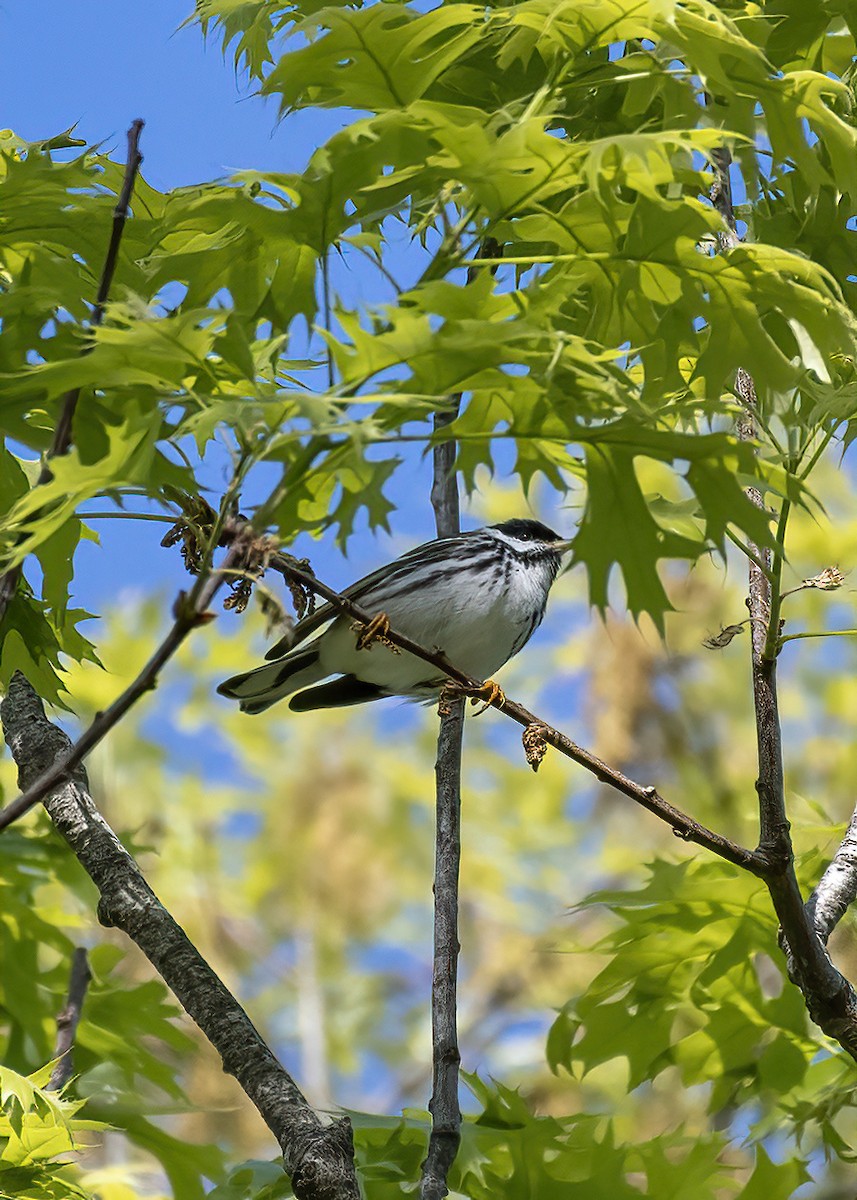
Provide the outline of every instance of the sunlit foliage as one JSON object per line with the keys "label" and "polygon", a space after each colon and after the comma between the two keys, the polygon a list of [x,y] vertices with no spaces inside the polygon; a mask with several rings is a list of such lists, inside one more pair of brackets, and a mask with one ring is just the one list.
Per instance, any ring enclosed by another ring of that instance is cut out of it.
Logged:
{"label": "sunlit foliage", "polygon": [[[92,507],[167,519],[178,496],[207,494],[226,457],[244,514],[288,545],[303,531],[347,542],[357,527],[389,527],[417,455],[431,444],[432,415],[463,394],[454,424],[462,481],[489,515],[501,482],[575,519],[576,615],[611,605],[640,621],[572,634],[528,660],[550,715],[578,721],[563,685],[585,692],[598,752],[681,790],[687,809],[751,837],[752,739],[739,642],[708,660],[701,639],[744,619],[737,565],[722,585],[727,543],[775,545],[774,526],[743,490],[754,482],[774,511],[786,497],[799,508],[788,544],[797,582],[855,554],[849,474],[834,470],[856,415],[853,214],[857,208],[857,142],[852,81],[857,5],[689,0],[524,0],[486,5],[198,0],[200,30],[283,109],[342,109],[343,125],[295,175],[253,172],[163,194],[138,180],[104,324],[89,325],[123,166],[63,135],[38,145],[0,134],[0,568],[25,571],[0,629],[0,682],[21,668],[45,698],[84,717],[104,707],[145,659],[169,604],[161,597],[94,627],[73,604],[75,556]],[[850,1071],[815,1034],[782,970],[772,916],[756,886],[680,846],[549,760],[536,781],[487,728],[468,737],[463,1029],[471,1035],[472,1103],[451,1187],[464,1197],[789,1197],[827,1155],[855,1153]],[[252,1003],[316,1102],[387,1111],[387,1118],[354,1113],[359,1163],[368,1200],[410,1194],[426,1141],[425,1098],[424,957],[431,857],[429,723],[406,756],[375,719],[338,716],[250,723],[210,700],[211,683],[246,663],[247,632],[200,639],[177,663],[191,687],[170,692],[161,713],[219,750],[238,782],[216,783],[193,756],[175,763],[141,710],[92,763],[93,788],[201,949]],[[157,1195],[227,1199],[290,1194],[278,1167],[244,1158],[270,1149],[149,970],[93,925],[94,891],[41,820],[0,837],[0,1027],[3,1049],[0,1191],[14,1197]],[[809,714],[791,784],[806,795],[796,839],[810,880],[848,803],[854,756],[844,735],[855,698],[839,657],[805,657],[808,683],[784,701],[786,720]],[[72,945],[93,940],[93,984],[76,1044],[78,1079],[63,1097],[43,1091]],[[718,254],[723,219],[710,201],[712,156],[728,146],[741,244]],[[80,388],[71,448],[34,487],[68,391]],[[751,370],[758,397],[756,441],[736,438],[735,370]],[[802,631],[824,631],[837,612],[816,592],[788,601]],[[69,1151],[102,1140],[108,1123],[124,1157]],[[326,1014],[315,1042],[301,1019],[308,1005]],[[361,279],[361,303],[343,299],[345,271]]]}

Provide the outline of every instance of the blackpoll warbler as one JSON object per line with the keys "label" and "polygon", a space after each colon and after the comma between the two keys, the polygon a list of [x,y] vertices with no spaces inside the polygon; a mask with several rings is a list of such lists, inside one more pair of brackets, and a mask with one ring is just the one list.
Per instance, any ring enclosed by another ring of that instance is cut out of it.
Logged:
{"label": "blackpoll warbler", "polygon": [[[429,649],[439,647],[453,665],[483,681],[522,649],[544,617],[548,594],[570,543],[536,520],[512,519],[487,528],[425,543],[352,585],[343,594],[371,613],[386,613],[392,628]],[[328,604],[297,624],[287,644],[279,643],[265,656],[273,661],[231,678],[218,686],[219,693],[239,700],[242,711],[258,713],[291,694],[290,709],[301,711],[355,704],[393,695],[430,700],[445,683],[434,666],[405,652],[396,653],[381,641],[361,650],[350,620]],[[305,647],[298,644],[330,621],[329,627]]]}

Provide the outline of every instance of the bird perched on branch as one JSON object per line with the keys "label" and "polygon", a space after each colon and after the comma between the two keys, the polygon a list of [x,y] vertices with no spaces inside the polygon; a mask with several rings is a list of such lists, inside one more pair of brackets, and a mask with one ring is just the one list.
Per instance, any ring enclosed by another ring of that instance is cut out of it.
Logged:
{"label": "bird perched on branch", "polygon": [[[370,626],[356,630],[351,620],[329,603],[297,624],[291,636],[268,651],[266,663],[223,682],[217,692],[238,700],[243,711],[256,714],[291,695],[290,709],[301,711],[357,704],[395,695],[425,700],[435,697],[446,681],[439,668],[384,641],[383,630],[391,628],[429,650],[440,648],[449,661],[467,674],[483,681],[521,650],[543,619],[550,590],[570,543],[541,523],[530,519],[513,519],[492,526],[425,543],[352,585],[342,594],[377,616]],[[300,644],[326,624],[327,628],[306,645]]]}

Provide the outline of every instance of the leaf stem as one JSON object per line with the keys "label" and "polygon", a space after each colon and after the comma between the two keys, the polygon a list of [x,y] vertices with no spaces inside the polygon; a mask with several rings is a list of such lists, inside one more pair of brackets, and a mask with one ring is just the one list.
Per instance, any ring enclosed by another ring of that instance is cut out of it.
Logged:
{"label": "leaf stem", "polygon": [[815,638],[857,636],[857,629],[847,629],[845,630],[809,631],[783,635],[779,639],[779,644],[782,645],[787,642],[797,640]]}
{"label": "leaf stem", "polygon": [[174,525],[177,517],[166,514],[137,513],[128,511],[117,510],[115,511],[98,511],[94,512],[84,511],[78,511],[77,516],[81,521],[100,519],[118,519],[152,521]]}
{"label": "leaf stem", "polygon": [[725,532],[728,539],[734,543],[742,552],[771,583],[772,578],[772,572],[763,559],[748,543],[746,543],[727,526]]}
{"label": "leaf stem", "polygon": [[[833,424],[824,434],[806,466],[798,477],[802,481],[807,478],[826,449],[830,442],[835,432],[835,426]],[[797,454],[797,464],[799,464],[807,450],[809,443]]]}

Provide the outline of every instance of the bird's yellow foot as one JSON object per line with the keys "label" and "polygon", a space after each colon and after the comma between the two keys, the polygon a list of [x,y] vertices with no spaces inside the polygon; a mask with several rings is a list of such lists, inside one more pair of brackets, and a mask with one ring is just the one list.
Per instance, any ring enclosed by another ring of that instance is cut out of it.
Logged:
{"label": "bird's yellow foot", "polygon": [[464,696],[470,698],[471,704],[475,705],[482,701],[482,706],[474,715],[479,716],[488,708],[494,706],[502,707],[505,702],[505,695],[500,687],[491,679],[476,687],[471,687],[448,679],[440,695],[440,711],[442,716],[448,709],[448,702],[453,699]]}
{"label": "bird's yellow foot", "polygon": [[358,633],[356,647],[358,651],[371,648],[372,643],[377,641],[391,649],[396,653],[400,653],[400,648],[392,643],[387,636],[391,628],[389,619],[385,612],[377,613],[366,625],[355,622],[351,628]]}
{"label": "bird's yellow foot", "polygon": [[476,705],[482,699],[482,705],[474,715],[480,715],[490,707],[495,706],[502,708],[505,703],[505,696],[502,690],[494,680],[487,680],[471,694],[471,705]]}

